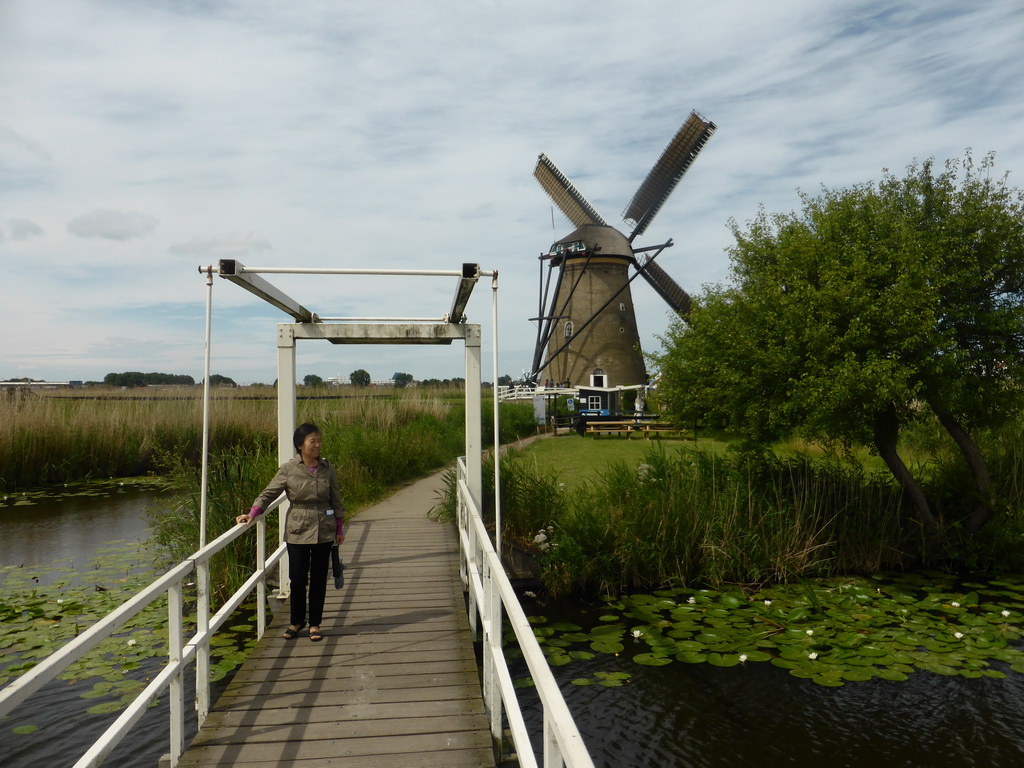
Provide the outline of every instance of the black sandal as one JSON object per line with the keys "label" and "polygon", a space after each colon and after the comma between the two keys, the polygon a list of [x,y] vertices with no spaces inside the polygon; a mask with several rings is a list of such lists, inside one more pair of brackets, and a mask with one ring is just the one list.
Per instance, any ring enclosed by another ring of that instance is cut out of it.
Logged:
{"label": "black sandal", "polygon": [[284,631],[283,636],[286,639],[290,640],[294,639],[305,626],[304,623],[297,627],[297,628],[291,625]]}
{"label": "black sandal", "polygon": [[320,631],[318,627],[311,627],[309,631],[309,637],[312,642],[318,642],[322,640],[323,636]]}

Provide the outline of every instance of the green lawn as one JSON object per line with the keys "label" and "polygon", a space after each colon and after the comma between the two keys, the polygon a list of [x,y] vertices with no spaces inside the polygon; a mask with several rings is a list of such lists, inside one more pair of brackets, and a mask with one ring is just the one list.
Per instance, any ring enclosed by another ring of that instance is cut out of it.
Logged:
{"label": "green lawn", "polygon": [[[684,445],[714,452],[722,452],[731,442],[720,435],[709,434],[696,440],[660,437],[652,440],[611,436],[595,438],[589,436],[583,437],[571,434],[540,439],[522,450],[522,454],[540,469],[549,468],[571,489],[599,478],[610,464],[620,462],[633,466],[639,465],[648,451],[661,450],[673,451]],[[803,455],[821,459],[825,452],[818,446],[794,439],[775,444],[775,450],[781,456]],[[852,458],[869,470],[886,472],[886,468],[879,457],[870,455],[865,447],[855,450]],[[911,450],[903,449],[905,460],[912,465],[926,462],[930,457]]]}
{"label": "green lawn", "polygon": [[[693,439],[660,438],[649,440],[639,438],[611,437],[582,437],[572,434],[545,438],[534,442],[521,451],[526,460],[534,462],[541,472],[548,468],[571,489],[599,478],[608,466],[616,462],[622,462],[630,466],[636,466],[643,462],[645,454],[653,450],[673,451],[684,445],[695,446]],[[696,445],[707,450],[720,450],[727,444],[714,438],[698,438]]]}

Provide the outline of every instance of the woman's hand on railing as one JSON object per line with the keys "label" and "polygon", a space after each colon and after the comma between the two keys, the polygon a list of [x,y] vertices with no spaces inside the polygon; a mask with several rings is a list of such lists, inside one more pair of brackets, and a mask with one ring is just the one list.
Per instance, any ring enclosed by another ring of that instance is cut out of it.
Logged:
{"label": "woman's hand on railing", "polygon": [[248,512],[240,515],[235,518],[237,524],[243,524],[243,523],[247,525],[253,522],[254,518],[249,515]]}

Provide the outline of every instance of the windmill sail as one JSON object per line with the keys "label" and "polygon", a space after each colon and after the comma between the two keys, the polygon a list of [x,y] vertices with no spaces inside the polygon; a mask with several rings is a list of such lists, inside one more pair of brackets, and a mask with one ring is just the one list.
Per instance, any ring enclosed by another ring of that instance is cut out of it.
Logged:
{"label": "windmill sail", "polygon": [[535,177],[555,204],[574,226],[578,227],[584,224],[597,224],[607,226],[607,223],[571,182],[557,168],[545,155],[541,153],[534,173]]}
{"label": "windmill sail", "polygon": [[642,275],[662,298],[678,313],[685,315],[690,312],[692,302],[690,297],[684,289],[680,286],[656,263],[646,255],[640,271]]}
{"label": "windmill sail", "polygon": [[623,212],[623,219],[634,226],[629,241],[643,233],[677,185],[716,128],[715,124],[704,119],[694,110],[666,148]]}

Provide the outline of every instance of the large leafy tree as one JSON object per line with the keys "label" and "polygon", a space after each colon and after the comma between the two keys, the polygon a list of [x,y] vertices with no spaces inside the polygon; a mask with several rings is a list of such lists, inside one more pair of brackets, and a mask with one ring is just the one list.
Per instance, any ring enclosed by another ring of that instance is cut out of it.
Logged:
{"label": "large leafy tree", "polygon": [[988,155],[976,166],[969,151],[962,161],[949,161],[939,173],[931,161],[910,165],[902,178],[885,171],[881,182],[802,196],[801,211],[770,216],[763,210],[743,230],[733,222],[732,281],[706,290],[689,318],[670,327],[661,359],[663,398],[679,415],[716,417],[758,440],[794,432],[813,439],[872,445],[893,473],[925,525],[934,530],[940,527],[928,500],[896,449],[901,429],[930,409],[960,449],[977,485],[977,504],[966,526],[976,531],[991,515],[991,484],[984,459],[971,432],[1006,417],[1024,366],[1024,197],[1003,178],[993,178],[993,155]]}

